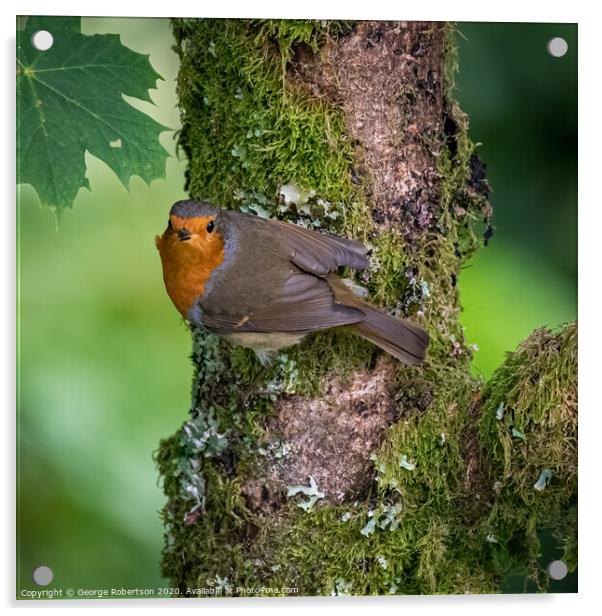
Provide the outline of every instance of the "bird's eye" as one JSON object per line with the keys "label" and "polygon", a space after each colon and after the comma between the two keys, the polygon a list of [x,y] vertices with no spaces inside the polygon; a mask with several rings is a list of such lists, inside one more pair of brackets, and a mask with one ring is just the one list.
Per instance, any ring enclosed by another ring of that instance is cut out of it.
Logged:
{"label": "bird's eye", "polygon": [[214,230],[214,222],[212,219],[207,225],[207,232],[210,233]]}
{"label": "bird's eye", "polygon": [[168,219],[168,223],[167,227],[171,232],[173,229],[173,228],[171,220],[172,219]]}

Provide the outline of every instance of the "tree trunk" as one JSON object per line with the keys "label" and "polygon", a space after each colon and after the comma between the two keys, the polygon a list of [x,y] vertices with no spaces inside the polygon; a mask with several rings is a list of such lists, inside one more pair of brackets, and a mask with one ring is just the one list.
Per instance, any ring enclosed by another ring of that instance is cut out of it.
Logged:
{"label": "tree trunk", "polygon": [[459,319],[457,280],[461,267],[491,235],[489,193],[483,167],[467,134],[467,119],[451,97],[456,59],[452,27],[446,23],[205,20],[174,20],[173,29],[181,62],[178,85],[183,126],[178,142],[188,158],[187,189],[193,197],[361,240],[371,247],[371,270],[354,276],[372,301],[395,314],[410,317],[428,330],[431,340],[426,364],[409,369],[345,329],[315,334],[302,344],[279,355],[273,365],[264,370],[250,350],[234,347],[200,330],[192,330],[195,375],[189,420],[171,437],[162,441],[157,458],[168,500],[163,512],[166,531],[162,570],[183,595],[248,594],[260,587],[268,594],[496,592],[503,574],[517,569],[546,584],[537,562],[539,529],[550,528],[562,545],[570,568],[576,564],[576,326],[534,332],[485,384],[470,373],[471,350],[465,343]]}

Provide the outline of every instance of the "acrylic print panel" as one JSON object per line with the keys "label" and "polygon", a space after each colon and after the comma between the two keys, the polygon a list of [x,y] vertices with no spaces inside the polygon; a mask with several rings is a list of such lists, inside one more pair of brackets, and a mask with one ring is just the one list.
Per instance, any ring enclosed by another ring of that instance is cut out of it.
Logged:
{"label": "acrylic print panel", "polygon": [[559,24],[29,17],[17,20],[18,367],[17,598],[27,600],[67,599],[444,594],[577,591],[576,126],[577,27]]}

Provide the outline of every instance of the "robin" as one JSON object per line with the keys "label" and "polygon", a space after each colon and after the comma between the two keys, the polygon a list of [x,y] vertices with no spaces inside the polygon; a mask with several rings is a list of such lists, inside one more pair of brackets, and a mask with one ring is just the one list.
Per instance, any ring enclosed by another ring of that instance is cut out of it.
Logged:
{"label": "robin", "polygon": [[358,296],[335,272],[342,267],[361,269],[368,268],[367,248],[360,242],[327,235],[293,224],[223,209],[199,201],[186,200],[176,202],[171,209],[166,230],[155,242],[161,257],[166,289],[175,306],[185,319],[233,343],[254,349],[261,361],[266,364],[273,351],[299,343],[308,333],[345,325],[406,364],[417,365],[424,359],[428,341],[426,332],[410,321],[394,318],[371,305]]}

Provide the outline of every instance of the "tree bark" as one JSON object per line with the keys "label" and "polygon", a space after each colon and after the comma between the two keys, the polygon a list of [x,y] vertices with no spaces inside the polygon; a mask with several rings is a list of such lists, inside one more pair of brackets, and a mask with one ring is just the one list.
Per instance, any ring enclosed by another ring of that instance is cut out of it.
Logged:
{"label": "tree bark", "polygon": [[471,351],[462,334],[457,284],[460,268],[491,237],[489,192],[483,166],[468,136],[468,121],[451,97],[456,56],[451,25],[433,22],[343,22],[212,20],[174,20],[173,28],[181,64],[178,85],[183,127],[178,140],[189,160],[187,186],[190,196],[366,241],[372,249],[372,270],[355,276],[372,301],[395,314],[410,317],[427,329],[431,338],[427,363],[410,369],[343,329],[319,334],[278,356],[273,366],[263,370],[251,351],[233,347],[202,331],[192,329],[195,374],[190,418],[175,435],[161,442],[157,459],[168,501],[163,511],[166,533],[162,572],[184,596],[247,594],[255,587],[272,594],[495,592],[506,572],[519,570],[546,586],[538,561],[538,530],[549,528],[563,545],[570,568],[576,564],[576,326],[536,331],[504,363],[486,385],[470,374]]}

